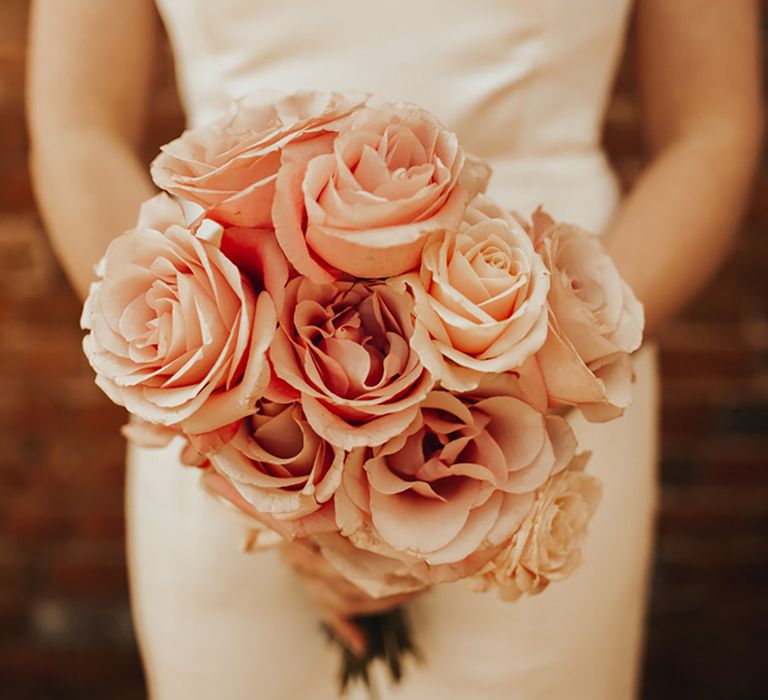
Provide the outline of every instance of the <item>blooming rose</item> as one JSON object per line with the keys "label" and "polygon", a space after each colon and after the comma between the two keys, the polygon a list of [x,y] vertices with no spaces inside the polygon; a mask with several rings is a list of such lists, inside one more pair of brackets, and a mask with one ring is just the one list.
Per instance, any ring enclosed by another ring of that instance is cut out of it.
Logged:
{"label": "blooming rose", "polygon": [[345,449],[368,444],[379,444],[402,431],[418,413],[418,404],[432,388],[433,380],[409,345],[412,328],[410,299],[385,284],[366,284],[347,282],[319,285],[303,278],[294,278],[287,286],[285,303],[270,354],[274,370],[278,377],[300,392],[302,405],[308,422],[318,434],[332,443]]}
{"label": "blooming rose", "polygon": [[345,454],[343,450],[328,443],[318,436],[307,423],[299,404],[282,404],[261,400],[257,412],[241,421],[232,439],[209,456],[216,470],[232,482],[237,490],[255,509],[279,519],[296,519],[314,512],[331,499],[339,484]]}
{"label": "blooming rose", "polygon": [[[81,319],[82,327],[90,331],[84,340],[84,350],[97,375],[97,383],[112,400],[148,422],[177,427],[188,433],[204,433],[218,429],[254,411],[254,401],[262,393],[269,376],[266,352],[276,328],[275,299],[280,299],[287,276],[287,265],[272,237],[248,230],[252,255],[258,254],[270,271],[261,281],[267,286],[259,291],[218,248],[185,228],[181,208],[164,194],[143,205],[138,227],[112,241],[99,267],[100,280],[92,285]],[[241,232],[235,231],[231,236],[236,240]]]}
{"label": "blooming rose", "polygon": [[577,457],[567,469],[552,477],[538,495],[534,506],[522,525],[510,542],[485,569],[479,578],[478,587],[484,589],[495,583],[502,598],[514,601],[524,594],[532,595],[543,591],[550,582],[565,579],[581,563],[581,550],[586,534],[588,524],[598,505],[602,488],[597,478],[582,472],[589,455],[583,454]]}
{"label": "blooming rose", "polygon": [[348,457],[336,497],[336,519],[341,531],[355,546],[389,556],[405,555],[437,565],[458,563],[503,543],[514,533],[529,511],[534,498],[533,492],[572,458],[576,441],[566,421],[556,416],[547,417],[519,399],[508,396],[475,399],[434,390],[423,402],[419,415],[408,428],[379,447],[354,449]]}
{"label": "blooming rose", "polygon": [[429,567],[423,562],[407,560],[401,557],[389,556],[356,547],[339,532],[326,532],[311,537],[312,544],[318,548],[325,559],[339,574],[372,597],[377,598],[419,591],[435,583],[448,582],[459,577],[446,577],[442,566],[440,571],[435,572],[435,567]]}
{"label": "blooming rose", "polygon": [[555,223],[549,216],[537,210],[533,218],[533,235],[536,250],[540,253],[552,276],[549,290],[550,329],[546,342],[536,356],[550,396],[554,403],[578,405],[588,420],[603,421],[620,416],[631,401],[631,385],[634,378],[630,354],[641,345],[644,320],[643,308],[596,237],[575,226]]}
{"label": "blooming rose", "polygon": [[512,217],[490,198],[478,194],[467,210],[457,234],[444,231],[431,237],[423,249],[420,274],[406,274],[402,279],[414,293],[416,322],[413,344],[425,364],[446,389],[465,391],[476,387],[484,373],[517,370],[543,345],[547,332],[547,295],[549,288],[549,274],[525,230]]}
{"label": "blooming rose", "polygon": [[378,278],[396,275],[417,267],[424,242],[431,233],[457,228],[468,202],[474,194],[484,188],[489,172],[485,166],[467,160],[454,134],[448,131],[428,112],[411,105],[397,103],[362,109],[351,116],[338,136],[288,144],[282,153],[282,166],[278,176],[273,211],[273,220],[278,239],[286,255],[300,273],[319,283],[331,281],[341,270],[355,277]]}
{"label": "blooming rose", "polygon": [[356,96],[336,93],[300,92],[288,95],[264,91],[238,100],[229,113],[211,124],[186,131],[180,137],[163,147],[151,167],[152,178],[159,187],[198,204],[206,210],[208,217],[225,224],[255,227],[271,227],[271,210],[281,150],[287,143],[304,140],[337,128],[340,120],[361,107],[365,100]]}
{"label": "blooming rose", "polygon": [[273,514],[259,510],[242,495],[231,479],[214,469],[205,469],[201,476],[201,484],[204,490],[228,508],[246,526],[244,546],[244,551],[253,551],[279,544],[285,540],[305,539],[326,533],[333,533],[339,531],[334,519],[332,503],[327,503],[318,509],[296,519],[277,518]]}

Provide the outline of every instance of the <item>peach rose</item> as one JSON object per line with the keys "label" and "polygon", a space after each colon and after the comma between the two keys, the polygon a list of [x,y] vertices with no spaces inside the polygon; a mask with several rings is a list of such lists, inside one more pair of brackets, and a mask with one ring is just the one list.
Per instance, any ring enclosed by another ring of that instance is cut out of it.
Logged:
{"label": "peach rose", "polygon": [[281,404],[268,401],[260,401],[257,412],[241,421],[232,439],[209,455],[215,469],[232,482],[241,496],[259,511],[279,519],[298,519],[315,511],[331,499],[339,484],[345,455],[344,451],[326,442],[313,431],[305,419],[299,404]]}
{"label": "peach rose", "polygon": [[287,143],[304,140],[338,128],[339,121],[361,107],[366,98],[336,93],[302,92],[286,95],[269,91],[263,91],[236,101],[229,113],[211,124],[186,131],[178,138],[161,148],[161,153],[151,165],[151,174],[156,184],[162,189],[198,204],[206,210],[208,217],[225,224],[262,228],[271,227],[271,210],[281,150]]}
{"label": "peach rose", "polygon": [[353,114],[337,137],[289,144],[284,148],[273,208],[273,219],[277,237],[287,257],[298,271],[318,283],[329,282],[342,271],[359,278],[382,278],[396,275],[417,267],[425,240],[432,233],[457,228],[471,197],[484,188],[489,172],[487,167],[466,159],[455,135],[447,131],[429,112],[411,105],[398,103],[365,108]]}
{"label": "peach rose", "polygon": [[549,274],[525,230],[512,217],[490,198],[479,194],[469,206],[457,233],[441,232],[429,239],[423,250],[420,273],[404,275],[399,281],[408,285],[414,295],[416,320],[413,344],[423,362],[446,389],[466,391],[476,387],[484,373],[517,370],[544,344],[547,332],[547,295],[549,288]]}
{"label": "peach rose", "polygon": [[276,299],[280,299],[287,276],[287,265],[271,235],[256,235],[249,230],[251,253],[260,255],[271,273],[262,280],[271,284],[260,292],[216,246],[198,238],[185,225],[180,207],[166,195],[159,195],[143,205],[138,227],[113,240],[99,266],[100,280],[92,285],[80,323],[89,333],[84,339],[84,350],[97,375],[96,382],[110,398],[143,420],[166,426],[175,426],[187,433],[208,433],[251,413],[269,378],[267,350],[276,329]]}
{"label": "peach rose", "polygon": [[505,542],[516,531],[533,504],[534,491],[571,459],[577,443],[565,419],[542,415],[528,404],[510,396],[475,399],[435,390],[423,401],[419,415],[408,428],[379,447],[355,449],[348,455],[336,499],[336,519],[341,531],[355,546],[388,556],[406,555],[435,566],[459,563]]}
{"label": "peach rose", "polygon": [[589,421],[606,421],[620,416],[631,401],[631,387],[634,375],[630,353],[638,349],[642,341],[644,318],[643,308],[596,237],[575,226],[556,223],[547,215],[538,210],[534,215],[532,232],[535,246],[552,275],[549,294],[550,330],[544,345],[536,356],[551,399],[555,403],[577,405]]}
{"label": "peach rose", "polygon": [[303,278],[294,278],[287,286],[286,299],[270,354],[274,370],[278,377],[300,392],[302,405],[308,422],[319,435],[335,445],[347,449],[362,445],[379,444],[402,431],[418,413],[418,404],[432,388],[433,380],[409,345],[412,328],[410,299],[397,293],[385,284],[367,284],[347,282],[319,285]]}
{"label": "peach rose", "polygon": [[531,595],[541,592],[553,581],[559,581],[570,575],[581,562],[581,551],[589,522],[599,503],[601,495],[600,481],[582,471],[589,455],[583,454],[578,456],[566,470],[552,477],[538,495],[534,506],[525,521],[510,542],[479,577],[478,588],[485,589],[495,584],[502,598],[514,601],[524,594]]}
{"label": "peach rose", "polygon": [[433,572],[422,562],[414,561],[406,561],[402,558],[387,556],[356,547],[345,537],[338,532],[328,532],[311,537],[312,544],[318,548],[325,559],[339,574],[372,597],[377,598],[419,591],[434,583],[444,582],[429,575]]}
{"label": "peach rose", "polygon": [[246,552],[274,546],[285,540],[305,539],[328,533],[338,532],[338,528],[335,522],[332,502],[325,503],[318,509],[296,519],[277,518],[271,513],[260,511],[240,493],[233,480],[214,469],[205,469],[201,475],[201,484],[204,490],[232,512],[245,527],[243,547]]}

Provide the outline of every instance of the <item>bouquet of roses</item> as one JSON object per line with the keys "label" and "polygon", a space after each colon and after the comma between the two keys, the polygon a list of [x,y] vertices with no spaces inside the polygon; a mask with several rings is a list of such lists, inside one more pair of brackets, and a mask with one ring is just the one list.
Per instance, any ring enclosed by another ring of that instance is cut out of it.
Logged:
{"label": "bouquet of roses", "polygon": [[82,313],[85,351],[106,394],[136,417],[125,432],[145,444],[165,444],[176,434],[185,437],[184,461],[202,466],[206,485],[263,528],[317,550],[340,574],[373,597],[423,589],[432,584],[468,579],[481,589],[496,587],[507,600],[539,592],[578,565],[585,528],[599,500],[600,486],[588,472],[562,408],[576,407],[591,421],[617,418],[630,401],[632,354],[642,343],[643,309],[595,237],[536,210],[528,222],[483,194],[491,169],[465,153],[454,135],[426,110],[406,103],[374,103],[365,96],[306,92],[287,95],[261,93],[241,100],[220,121],[188,131],[164,148],[150,169],[157,186],[202,211],[193,221],[169,195],[161,194],[143,205],[137,226],[110,243]]}

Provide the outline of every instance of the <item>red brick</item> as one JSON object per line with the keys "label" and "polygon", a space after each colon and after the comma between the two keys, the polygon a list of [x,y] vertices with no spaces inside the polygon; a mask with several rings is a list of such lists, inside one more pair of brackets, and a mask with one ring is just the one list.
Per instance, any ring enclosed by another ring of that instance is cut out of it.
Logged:
{"label": "red brick", "polygon": [[20,542],[48,541],[63,538],[68,534],[69,526],[66,516],[62,512],[52,493],[40,492],[16,493],[7,499],[4,526],[9,535]]}
{"label": "red brick", "polygon": [[24,558],[21,544],[9,542],[9,533],[4,533],[0,542],[0,639],[6,635],[11,628],[17,629],[23,624],[25,595]]}
{"label": "red brick", "polygon": [[0,676],[10,698],[109,698],[113,700],[140,700],[147,697],[142,683],[142,673],[135,650],[113,649],[106,648],[102,645],[83,645],[78,649],[64,649],[26,642],[6,648],[0,656]]}
{"label": "red brick", "polygon": [[692,524],[702,532],[716,532],[727,520],[742,517],[746,519],[759,518],[768,514],[768,484],[728,486],[701,483],[695,488],[667,488],[664,493],[661,511],[668,520],[682,524],[686,522]]}
{"label": "red brick", "polygon": [[727,325],[695,324],[676,324],[660,338],[662,375],[665,382],[702,384],[715,388],[731,386],[739,382],[749,382],[754,375],[756,362],[755,349],[749,339],[740,333],[733,333],[733,328]]}
{"label": "red brick", "polygon": [[0,109],[14,105],[20,112],[23,96],[23,81],[24,61],[26,49],[25,42],[28,11],[28,0],[4,0],[0,5]]}
{"label": "red brick", "polygon": [[53,561],[52,570],[51,586],[58,596],[111,598],[117,596],[124,597],[127,587],[127,579],[124,546],[120,537],[111,541],[98,542],[87,540],[73,541],[59,548]]}
{"label": "red brick", "polygon": [[117,506],[109,507],[103,505],[82,510],[77,517],[75,536],[79,538],[86,538],[93,541],[109,541],[122,543],[125,530],[125,517],[121,501]]}
{"label": "red brick", "polygon": [[765,438],[765,444],[760,448],[741,443],[732,447],[728,450],[720,449],[712,459],[712,466],[710,470],[710,483],[742,487],[749,489],[755,487],[764,488],[768,487],[768,434]]}
{"label": "red brick", "polygon": [[18,371],[24,369],[42,379],[57,379],[72,375],[80,370],[85,364],[81,347],[81,333],[77,327],[65,328],[51,328],[34,324],[28,321],[22,324],[5,324],[3,338],[0,342],[0,363],[5,367],[13,367]]}
{"label": "red brick", "polygon": [[23,211],[30,210],[34,205],[34,199],[31,185],[28,175],[25,171],[0,172],[0,210],[5,211]]}
{"label": "red brick", "polygon": [[6,214],[0,220],[0,288],[5,299],[26,299],[51,292],[49,286],[52,280],[53,260],[48,244],[43,235],[36,217],[32,213]]}

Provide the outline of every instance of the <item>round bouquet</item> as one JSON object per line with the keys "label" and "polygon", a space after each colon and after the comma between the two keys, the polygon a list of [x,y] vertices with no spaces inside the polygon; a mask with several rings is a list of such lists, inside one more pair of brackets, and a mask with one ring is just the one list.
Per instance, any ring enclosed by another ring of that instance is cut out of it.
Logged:
{"label": "round bouquet", "polygon": [[[83,311],[84,347],[102,389],[134,416],[126,434],[146,444],[165,444],[173,435],[185,437],[183,461],[201,468],[204,485],[248,518],[255,532],[268,531],[312,549],[347,580],[372,597],[395,595],[465,578],[482,591],[494,586],[506,600],[540,592],[575,569],[587,526],[600,498],[600,484],[588,473],[563,409],[576,408],[594,422],[617,418],[629,403],[633,376],[631,355],[642,342],[643,310],[594,235],[537,211],[528,219],[508,211],[483,193],[491,170],[464,152],[456,136],[427,111],[408,103],[375,103],[366,96],[307,92],[286,95],[258,94],[239,100],[228,115],[166,144],[150,169],[157,185],[167,192],[144,204],[137,226],[110,243]],[[394,625],[400,652],[411,647],[400,611],[378,617],[365,660],[347,654],[345,672],[364,675],[371,656],[384,655],[399,675],[399,655],[376,640]],[[198,205],[199,216],[190,220],[171,196]]]}

